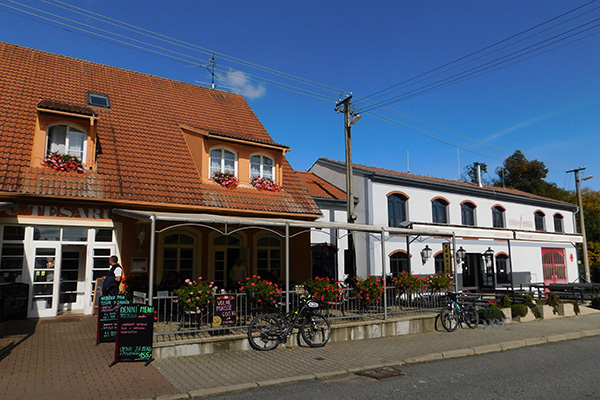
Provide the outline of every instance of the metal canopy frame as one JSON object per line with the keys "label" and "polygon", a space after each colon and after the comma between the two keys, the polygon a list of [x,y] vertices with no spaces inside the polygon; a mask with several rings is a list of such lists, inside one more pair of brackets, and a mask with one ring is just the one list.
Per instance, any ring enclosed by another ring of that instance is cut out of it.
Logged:
{"label": "metal canopy frame", "polygon": [[[494,229],[484,228],[431,225],[414,223],[410,224],[411,228],[400,228],[374,225],[321,221],[311,221],[288,219],[229,216],[204,213],[181,213],[161,211],[152,211],[112,208],[111,213],[140,221],[149,221],[151,226],[149,268],[149,301],[152,301],[155,263],[156,221],[180,222],[175,226],[186,225],[197,225],[216,230],[224,234],[229,234],[251,227],[261,227],[285,238],[285,256],[286,288],[289,288],[289,250],[290,228],[306,228],[309,232],[312,228],[321,229],[331,229],[367,232],[373,234],[379,234],[381,238],[382,264],[382,277],[385,281],[386,273],[385,235],[400,235],[415,236],[445,237],[451,239],[454,255],[456,251],[456,237],[465,237],[484,239],[505,239],[508,243],[510,252],[510,240],[545,242],[560,242],[581,243],[583,236],[575,234],[552,234],[554,233]],[[453,257],[454,281],[456,286],[457,262],[456,257]],[[284,236],[272,229],[266,228],[285,228]],[[224,232],[210,225],[221,224],[225,225]],[[244,227],[229,231],[229,225],[243,225]],[[289,290],[286,290],[286,302],[289,308]],[[160,230],[161,232],[174,227],[170,227]],[[510,266],[512,275],[512,259]]]}

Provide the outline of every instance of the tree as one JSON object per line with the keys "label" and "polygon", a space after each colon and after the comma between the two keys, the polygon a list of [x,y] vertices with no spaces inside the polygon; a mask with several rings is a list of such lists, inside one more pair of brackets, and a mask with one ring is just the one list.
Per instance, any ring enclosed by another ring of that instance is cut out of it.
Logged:
{"label": "tree", "polygon": [[[487,173],[487,164],[485,163],[473,162],[475,163],[470,164],[465,167],[465,173],[462,178],[464,181],[473,183],[478,184],[478,167],[479,165],[482,174]],[[482,178],[482,184],[488,185],[490,184],[489,180]]]}
{"label": "tree", "polygon": [[530,193],[563,201],[569,201],[571,197],[571,192],[561,189],[554,183],[547,182],[544,180],[547,176],[548,170],[544,163],[538,160],[529,161],[520,150],[517,150],[503,162],[503,166],[496,169],[496,173],[499,177],[493,181],[495,186],[502,186],[524,191]]}

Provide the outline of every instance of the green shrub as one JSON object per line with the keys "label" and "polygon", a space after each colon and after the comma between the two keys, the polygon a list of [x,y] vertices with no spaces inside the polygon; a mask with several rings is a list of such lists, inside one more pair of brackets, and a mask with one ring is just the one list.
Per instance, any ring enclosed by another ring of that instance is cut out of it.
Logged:
{"label": "green shrub", "polygon": [[524,304],[514,304],[510,306],[512,318],[520,317],[524,317],[526,316],[528,311],[528,307]]}
{"label": "green shrub", "polygon": [[547,297],[546,302],[546,304],[553,307],[557,307],[560,302],[561,304],[561,301],[559,297],[556,293],[550,292]]}
{"label": "green shrub", "polygon": [[508,295],[504,294],[500,302],[501,309],[502,308],[510,308],[512,303]]}
{"label": "green shrub", "polygon": [[478,310],[480,320],[498,320],[503,321],[505,318],[505,316],[501,309],[495,305],[491,305],[488,307],[482,308]]}
{"label": "green shrub", "polygon": [[595,309],[600,309],[600,296],[595,296],[594,298],[593,296],[591,303],[591,307]]}
{"label": "green shrub", "polygon": [[574,311],[576,315],[579,315],[580,311],[580,308],[578,302],[574,300],[570,300],[565,303],[568,303],[573,304]]}
{"label": "green shrub", "polygon": [[526,295],[524,296],[525,304],[530,308],[535,305],[535,303],[532,295]]}
{"label": "green shrub", "polygon": [[595,262],[590,266],[590,270],[591,278],[592,283],[600,283],[600,262]]}
{"label": "green shrub", "polygon": [[534,306],[530,308],[532,312],[536,319],[541,319],[542,317],[541,311],[536,307]]}

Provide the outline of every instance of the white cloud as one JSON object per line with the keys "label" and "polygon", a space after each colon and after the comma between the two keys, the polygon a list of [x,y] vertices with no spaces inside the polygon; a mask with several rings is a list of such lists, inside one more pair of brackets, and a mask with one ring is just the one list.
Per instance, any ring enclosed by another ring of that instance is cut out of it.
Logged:
{"label": "white cloud", "polygon": [[240,71],[230,70],[221,80],[224,84],[226,86],[230,87],[235,93],[243,95],[244,97],[253,99],[262,97],[266,92],[266,88],[259,84],[251,82],[247,76],[247,75]]}

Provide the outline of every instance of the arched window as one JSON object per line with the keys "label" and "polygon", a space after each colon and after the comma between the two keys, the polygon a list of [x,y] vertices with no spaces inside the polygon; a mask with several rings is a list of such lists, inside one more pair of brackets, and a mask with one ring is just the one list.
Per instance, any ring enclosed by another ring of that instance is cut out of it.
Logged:
{"label": "arched window", "polygon": [[434,258],[435,269],[435,273],[444,273],[444,257],[443,253],[438,253]]}
{"label": "arched window", "polygon": [[461,205],[461,211],[462,225],[471,226],[475,226],[475,211],[476,207],[473,203],[467,202],[466,202]]}
{"label": "arched window", "polygon": [[84,130],[69,124],[61,124],[59,125],[53,125],[48,128],[47,135],[46,154],[57,153],[65,155],[75,156],[85,164],[87,152],[87,134]]}
{"label": "arched window", "polygon": [[407,253],[401,252],[396,252],[390,256],[390,271],[393,276],[399,276],[403,272],[410,273],[409,262]]}
{"label": "arched window", "polygon": [[275,180],[275,173],[274,160],[266,155],[252,155],[250,158],[250,178],[251,180],[256,177],[260,177],[269,179],[273,181]]}
{"label": "arched window", "polygon": [[257,241],[257,258],[256,262],[257,268],[257,275],[261,276],[261,278],[276,280],[280,280],[281,276],[281,240],[275,236],[269,235],[259,238]]}
{"label": "arched window", "polygon": [[545,214],[541,211],[536,211],[534,215],[535,223],[535,230],[538,231],[545,231]]}
{"label": "arched window", "polygon": [[188,279],[195,279],[193,271],[194,263],[195,241],[194,237],[185,233],[172,233],[164,237],[163,246],[163,275],[167,276],[168,272],[173,271],[177,272],[181,281]]}
{"label": "arched window", "polygon": [[504,208],[500,207],[501,206],[497,206],[492,209],[492,217],[493,227],[498,228],[505,228],[505,222],[504,215],[505,211]]}
{"label": "arched window", "polygon": [[217,148],[215,149],[211,149],[210,154],[210,169],[209,171],[211,179],[215,172],[230,173],[237,176],[237,157],[235,153],[229,150],[221,148]]}
{"label": "arched window", "polygon": [[555,214],[554,217],[554,228],[555,232],[559,233],[563,233],[564,231],[563,220],[563,216],[559,214]]}
{"label": "arched window", "polygon": [[400,227],[402,222],[406,221],[407,219],[406,207],[407,199],[405,196],[398,194],[393,194],[388,197],[388,225],[391,227]]}
{"label": "arched window", "polygon": [[448,223],[448,215],[447,210],[449,203],[442,199],[436,199],[432,201],[432,219],[433,223],[444,223],[444,224]]}
{"label": "arched window", "polygon": [[508,260],[508,256],[502,254],[496,255],[496,260],[497,282],[499,284],[503,284],[510,283],[510,278],[511,278],[509,269]]}

